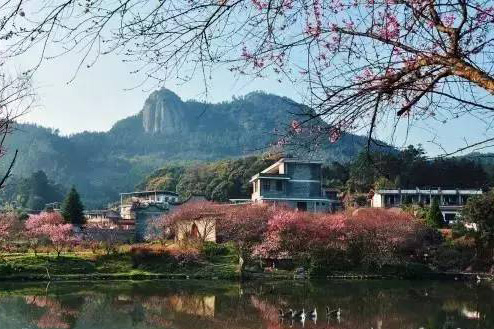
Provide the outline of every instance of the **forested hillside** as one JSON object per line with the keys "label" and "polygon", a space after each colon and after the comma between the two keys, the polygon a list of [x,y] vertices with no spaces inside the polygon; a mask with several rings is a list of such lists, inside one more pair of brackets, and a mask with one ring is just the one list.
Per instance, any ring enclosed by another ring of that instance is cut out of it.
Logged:
{"label": "forested hillside", "polygon": [[[335,161],[324,164],[322,172],[324,185],[339,188],[343,192],[354,194],[367,194],[371,189],[388,188],[402,188],[413,189],[417,187],[424,188],[486,188],[493,185],[493,177],[489,176],[485,169],[492,170],[490,166],[483,166],[469,159],[463,158],[455,158],[428,160],[420,147],[411,146],[399,152],[376,152],[369,154],[365,152],[360,153],[355,159],[345,163]],[[163,189],[177,191],[183,198],[193,194],[203,194],[207,199],[217,201],[226,201],[231,198],[249,198],[252,191],[249,181],[251,177],[274,162],[278,158],[266,156],[252,156],[241,159],[231,160],[223,160],[206,164],[182,165],[168,165],[158,170],[148,177],[138,186],[142,189]]]}
{"label": "forested hillside", "polygon": [[[251,93],[228,102],[213,104],[182,100],[170,90],[162,89],[151,94],[145,102],[142,110],[135,115],[117,122],[109,132],[86,132],[64,137],[55,130],[28,124],[20,124],[8,141],[9,150],[19,149],[19,154],[11,184],[16,184],[20,179],[29,177],[32,173],[42,170],[54,184],[62,184],[65,189],[75,184],[88,208],[100,207],[118,199],[118,193],[131,190],[149,174],[166,164],[179,164],[194,163],[259,154],[269,149],[279,136],[275,132],[284,132],[293,119],[309,111],[306,107],[297,104],[289,99],[259,92]],[[367,142],[365,137],[344,134],[337,143],[323,142],[316,156],[327,161],[347,162],[357,154]],[[293,153],[305,150],[289,150]],[[326,123],[319,121],[322,126]]]}

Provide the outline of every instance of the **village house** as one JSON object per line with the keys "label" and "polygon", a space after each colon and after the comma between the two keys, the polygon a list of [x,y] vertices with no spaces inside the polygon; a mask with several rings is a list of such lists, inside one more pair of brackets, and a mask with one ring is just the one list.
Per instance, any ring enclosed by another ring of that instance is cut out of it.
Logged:
{"label": "village house", "polygon": [[[282,158],[272,165],[262,171],[251,178],[250,183],[252,183],[253,191],[251,198],[251,202],[256,203],[266,203],[283,204],[301,211],[324,212],[335,211],[339,204],[339,200],[327,198],[327,194],[332,196],[335,194],[328,194],[323,190],[322,181],[322,161],[310,160],[304,160],[292,158]],[[232,200],[232,201],[240,204],[241,200]]]}
{"label": "village house", "polygon": [[398,208],[405,204],[421,204],[425,206],[430,206],[434,197],[438,200],[441,211],[446,222],[451,222],[455,220],[470,197],[483,194],[481,189],[444,189],[439,188],[429,189],[417,189],[382,189],[374,191],[371,201],[371,207],[378,208]]}
{"label": "village house", "polygon": [[119,226],[121,218],[119,212],[109,209],[105,209],[103,210],[88,210],[84,211],[84,215],[86,223],[86,225],[113,228]]}
{"label": "village house", "polygon": [[[205,201],[204,196],[194,195],[190,196],[187,200],[180,200],[178,194],[174,192],[154,190],[139,192],[121,193],[121,201],[120,210],[121,222],[132,223],[132,227],[135,232],[135,237],[136,241],[145,241],[151,222],[171,212],[177,207],[188,203]],[[198,237],[205,241],[216,241],[215,224],[208,218],[180,223],[177,228],[176,240],[182,240],[186,238],[193,238]]]}
{"label": "village house", "polygon": [[179,205],[179,197],[177,193],[169,191],[151,190],[153,191],[139,191],[119,194],[121,198],[120,209],[120,215],[122,220],[134,223],[135,237],[136,241],[143,241],[147,233],[149,223],[154,219],[158,218],[167,213],[174,207]]}

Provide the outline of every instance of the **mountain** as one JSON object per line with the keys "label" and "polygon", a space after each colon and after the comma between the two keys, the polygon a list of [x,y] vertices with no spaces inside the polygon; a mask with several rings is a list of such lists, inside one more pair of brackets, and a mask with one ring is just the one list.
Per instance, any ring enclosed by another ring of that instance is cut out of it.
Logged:
{"label": "mountain", "polygon": [[[233,158],[260,153],[268,148],[277,138],[275,131],[285,131],[292,120],[308,113],[309,109],[286,98],[260,92],[251,93],[228,102],[213,104],[194,101],[183,101],[170,90],[162,89],[152,93],[145,102],[142,110],[135,115],[119,121],[107,132],[85,132],[63,137],[55,130],[29,124],[19,124],[15,133],[8,137],[8,150],[19,149],[19,155],[13,172],[16,177],[26,177],[40,170],[44,171],[52,182],[68,187],[74,183],[81,194],[87,208],[101,207],[110,202],[118,200],[118,193],[131,190],[147,176],[167,163],[201,162],[227,158]],[[356,155],[366,143],[366,137],[346,134],[336,143],[324,142],[318,156],[328,161],[346,162]],[[7,157],[2,160],[3,167],[7,166]],[[15,178],[10,183],[15,184]]]}

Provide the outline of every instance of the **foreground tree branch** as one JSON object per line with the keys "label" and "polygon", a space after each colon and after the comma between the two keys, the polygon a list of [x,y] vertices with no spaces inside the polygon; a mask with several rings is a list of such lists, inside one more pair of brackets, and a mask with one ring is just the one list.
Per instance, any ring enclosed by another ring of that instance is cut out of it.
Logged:
{"label": "foreground tree branch", "polygon": [[[494,57],[494,8],[492,1],[442,0],[203,0],[196,1],[172,0],[153,2],[142,0],[103,0],[87,1],[82,5],[74,0],[34,1],[0,0],[0,19],[1,57],[8,58],[37,50],[41,62],[70,52],[81,53],[81,60],[75,71],[85,66],[91,67],[100,55],[115,52],[125,56],[127,61],[138,66],[134,72],[148,82],[162,83],[171,77],[178,77],[186,81],[199,74],[204,78],[206,88],[209,75],[220,66],[227,66],[232,73],[240,76],[249,75],[257,79],[276,75],[280,81],[287,80],[310,92],[306,102],[312,110],[295,125],[297,129],[290,128],[285,141],[305,128],[309,134],[335,142],[344,131],[359,132],[367,130],[371,141],[376,127],[393,117],[411,122],[423,120],[446,120],[472,113],[489,121],[494,107]],[[314,128],[310,123],[317,118],[323,118],[329,125]]]}

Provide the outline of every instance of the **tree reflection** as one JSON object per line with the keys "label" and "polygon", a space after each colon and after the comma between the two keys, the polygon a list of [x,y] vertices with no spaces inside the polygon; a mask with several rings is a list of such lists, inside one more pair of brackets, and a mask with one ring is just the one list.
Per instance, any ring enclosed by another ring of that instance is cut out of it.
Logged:
{"label": "tree reflection", "polygon": [[[58,288],[39,295],[10,292],[0,299],[0,321],[2,329],[32,328],[47,329],[158,329],[166,328],[183,329],[205,328],[255,329],[321,328],[328,329],[416,329],[421,327],[430,329],[466,328],[493,328],[494,306],[492,302],[494,291],[488,287],[467,286],[459,283],[389,282],[373,281],[341,282],[318,284],[278,283],[272,285],[253,283],[242,286],[242,293],[237,289],[210,291],[206,288],[189,287],[184,283],[134,283],[130,288],[120,289],[118,284],[111,288],[91,287],[80,288],[69,285],[62,292]],[[304,322],[296,320],[279,318],[278,309],[312,310],[316,306],[318,311],[318,320],[308,319]],[[331,309],[342,308],[341,318],[334,316],[326,317],[325,310],[326,305]]]}

